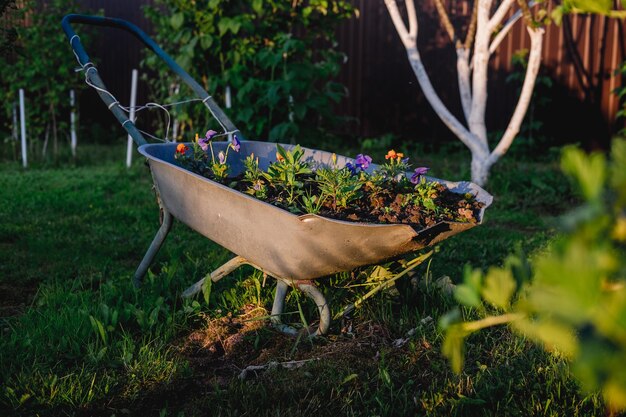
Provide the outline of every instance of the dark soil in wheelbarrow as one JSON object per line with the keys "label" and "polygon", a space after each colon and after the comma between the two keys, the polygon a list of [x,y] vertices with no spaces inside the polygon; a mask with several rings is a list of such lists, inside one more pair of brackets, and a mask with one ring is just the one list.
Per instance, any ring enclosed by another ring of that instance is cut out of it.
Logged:
{"label": "dark soil in wheelbarrow", "polygon": [[[317,214],[324,217],[345,221],[382,224],[408,224],[419,230],[429,227],[439,222],[448,221],[470,223],[476,223],[480,212],[484,204],[475,200],[474,195],[454,193],[442,184],[431,182],[426,195],[417,196],[413,189],[413,185],[407,182],[403,184],[390,181],[386,188],[382,189],[373,187],[367,184],[362,188],[361,196],[353,201],[348,207],[343,208],[331,197],[327,198]],[[287,204],[282,195],[276,188],[268,187],[267,191],[266,202],[297,214],[305,214],[299,210]],[[229,186],[243,193],[250,193],[251,184],[241,176],[230,179]],[[320,191],[311,176],[304,180],[305,190],[304,195],[320,195]]]}

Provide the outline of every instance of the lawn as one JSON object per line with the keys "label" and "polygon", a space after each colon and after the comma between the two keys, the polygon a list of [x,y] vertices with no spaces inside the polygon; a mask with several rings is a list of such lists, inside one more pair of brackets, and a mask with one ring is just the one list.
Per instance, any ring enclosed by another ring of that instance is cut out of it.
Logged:
{"label": "lawn", "polygon": [[[464,373],[455,376],[441,352],[442,333],[437,328],[437,319],[456,304],[436,283],[444,275],[459,283],[466,263],[481,268],[501,264],[508,254],[517,250],[533,255],[545,249],[555,234],[553,218],[576,204],[568,184],[553,161],[529,161],[509,154],[495,169],[488,190],[496,197],[483,225],[441,243],[431,261],[395,288],[370,299],[350,317],[334,321],[329,335],[313,340],[285,336],[272,329],[265,319],[271,307],[274,283],[248,267],[213,285],[207,302],[202,295],[193,300],[181,300],[179,293],[233,255],[177,222],[140,290],[132,288],[131,277],[157,229],[159,215],[148,170],[140,159],[129,170],[123,167],[123,149],[84,146],[76,163],[22,170],[13,162],[0,163],[0,378],[0,414],[5,415],[345,415],[549,415],[604,415],[606,410],[598,394],[582,394],[563,360],[500,327],[469,338]],[[467,177],[467,154],[413,151],[408,154],[431,168],[432,175],[453,180]],[[365,268],[352,274],[342,274],[320,282],[334,313],[354,300],[361,288],[350,285],[372,270]],[[306,317],[314,317],[312,306],[296,293],[288,298],[289,321],[298,322],[301,310]]]}

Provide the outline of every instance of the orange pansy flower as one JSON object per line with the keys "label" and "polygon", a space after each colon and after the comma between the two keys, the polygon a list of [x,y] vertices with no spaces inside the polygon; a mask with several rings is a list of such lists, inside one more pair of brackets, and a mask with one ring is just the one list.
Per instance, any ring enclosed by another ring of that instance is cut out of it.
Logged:
{"label": "orange pansy flower", "polygon": [[178,145],[176,149],[176,153],[185,153],[188,149],[188,147],[184,144],[182,143]]}
{"label": "orange pansy flower", "polygon": [[402,153],[396,153],[396,151],[392,149],[391,151],[390,149],[385,157],[385,159],[398,159],[398,160],[404,157],[404,154]]}
{"label": "orange pansy flower", "polygon": [[277,152],[276,155],[277,161],[281,162],[284,161],[284,157],[282,156]]}

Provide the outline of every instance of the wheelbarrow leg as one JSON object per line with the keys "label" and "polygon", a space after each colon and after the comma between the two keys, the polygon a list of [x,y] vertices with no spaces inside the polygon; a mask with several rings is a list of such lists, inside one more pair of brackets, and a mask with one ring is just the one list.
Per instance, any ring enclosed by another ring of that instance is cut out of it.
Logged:
{"label": "wheelbarrow leg", "polygon": [[[316,303],[320,317],[320,322],[318,328],[313,332],[308,335],[311,337],[326,334],[329,330],[331,319],[329,306],[324,296],[314,283],[310,281],[305,281],[301,282],[295,281],[290,284],[296,287]],[[289,325],[283,324],[280,318],[283,312],[285,299],[289,285],[287,282],[277,278],[277,286],[271,314],[271,320],[273,325],[281,332],[291,335],[295,335],[299,332]]]}
{"label": "wheelbarrow leg", "polygon": [[237,256],[230,260],[212,272],[208,274],[203,278],[188,288],[183,292],[181,296],[185,298],[191,297],[201,291],[204,283],[207,279],[211,279],[212,282],[216,282],[236,269],[241,266],[245,264],[249,264],[247,260],[241,256]]}
{"label": "wheelbarrow leg", "polygon": [[145,255],[142,260],[134,275],[133,283],[136,287],[140,287],[144,277],[149,267],[163,243],[171,228],[173,221],[173,217],[169,211],[163,207],[161,207],[162,213],[162,223]]}

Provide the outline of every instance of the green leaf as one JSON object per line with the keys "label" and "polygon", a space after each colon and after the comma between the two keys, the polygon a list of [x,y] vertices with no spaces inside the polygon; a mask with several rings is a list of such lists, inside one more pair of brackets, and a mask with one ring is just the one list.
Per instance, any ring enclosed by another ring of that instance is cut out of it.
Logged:
{"label": "green leaf", "polygon": [[229,30],[230,26],[230,19],[228,18],[224,18],[224,17],[219,20],[218,24],[219,36],[221,37]]}
{"label": "green leaf", "polygon": [[258,15],[262,15],[263,13],[263,0],[252,0],[252,8]]}
{"label": "green leaf", "polygon": [[482,295],[485,300],[494,306],[503,310],[507,310],[510,306],[511,298],[515,292],[517,285],[510,269],[490,268],[485,278],[482,290]]}
{"label": "green leaf", "polygon": [[589,201],[597,201],[601,195],[606,178],[606,170],[607,172],[605,157],[599,153],[593,153],[587,156],[581,149],[569,146],[565,148],[561,162],[561,169],[568,175],[575,180],[584,198]]}
{"label": "green leaf", "polygon": [[460,322],[462,318],[459,308],[455,306],[455,308],[444,314],[439,320],[438,324],[440,329],[447,330],[451,326]]}
{"label": "green leaf", "polygon": [[200,39],[200,45],[203,50],[209,50],[213,44],[213,37],[210,37],[212,36],[204,34]]}
{"label": "green leaf", "polygon": [[610,176],[613,189],[617,191],[619,200],[618,203],[626,207],[626,139],[615,138],[612,143],[611,156],[613,162]]}
{"label": "green leaf", "polygon": [[469,333],[463,328],[463,324],[457,324],[450,326],[446,332],[442,347],[442,352],[450,362],[452,370],[457,374],[461,372],[464,362],[464,342]]}
{"label": "green leaf", "polygon": [[473,307],[479,307],[481,304],[481,300],[479,294],[475,289],[470,286],[466,284],[462,284],[457,286],[454,292],[454,298],[460,303],[466,306]]}
{"label": "green leaf", "polygon": [[173,14],[170,18],[170,24],[174,30],[178,30],[183,26],[184,20],[184,14],[181,12],[180,12]]}
{"label": "green leaf", "polygon": [[358,378],[358,374],[354,373],[349,375],[343,379],[342,384],[343,385],[357,378]]}
{"label": "green leaf", "polygon": [[423,204],[425,208],[429,209],[434,211],[436,208],[436,206],[432,198],[424,198],[423,200]]}
{"label": "green leaf", "polygon": [[578,341],[575,336],[573,330],[569,327],[555,320],[547,319],[532,320],[524,318],[511,322],[512,327],[526,336],[542,343],[546,349],[552,351],[556,350],[572,358],[578,350]]}
{"label": "green leaf", "polygon": [[206,304],[208,305],[209,303],[212,286],[213,281],[211,279],[210,274],[207,274],[204,281],[202,285],[202,290],[203,298]]}
{"label": "green leaf", "polygon": [[102,342],[106,344],[107,340],[107,335],[103,325],[100,321],[91,315],[89,316],[92,327],[96,333],[100,336]]}
{"label": "green leaf", "polygon": [[276,145],[277,149],[277,152],[286,162],[289,158],[289,156],[286,150],[279,144]]}
{"label": "green leaf", "polygon": [[241,27],[241,22],[237,20],[233,19],[230,24],[229,27],[230,31],[235,35],[238,33]]}
{"label": "green leaf", "polygon": [[576,8],[583,12],[605,15],[609,14],[612,8],[612,0],[567,0],[565,3],[572,7]]}
{"label": "green leaf", "polygon": [[390,375],[387,369],[383,368],[381,368],[380,371],[380,376],[382,380],[385,385],[389,386],[392,384]]}

